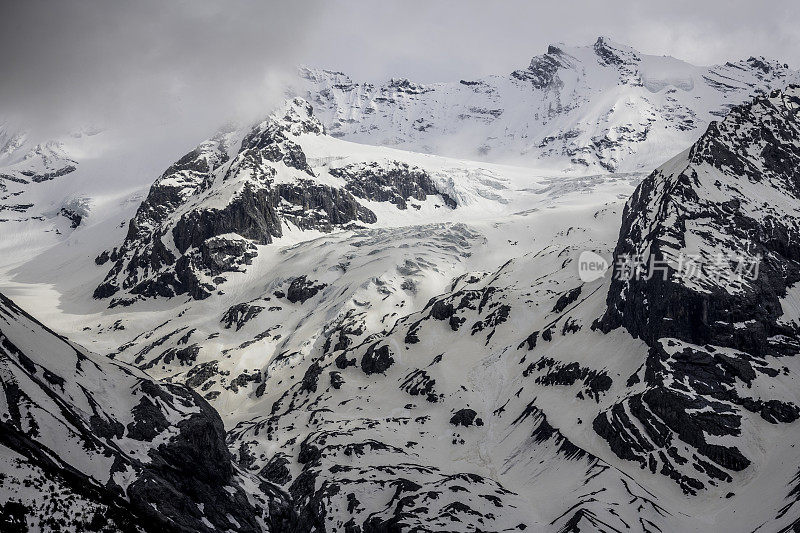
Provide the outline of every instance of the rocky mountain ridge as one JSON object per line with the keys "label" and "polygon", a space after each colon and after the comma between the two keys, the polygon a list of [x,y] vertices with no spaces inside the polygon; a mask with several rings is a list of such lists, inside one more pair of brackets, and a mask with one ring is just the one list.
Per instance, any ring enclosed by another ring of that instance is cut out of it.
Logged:
{"label": "rocky mountain ridge", "polygon": [[[607,439],[618,456],[642,463],[675,479],[687,491],[694,492],[713,480],[731,481],[726,470],[741,471],[751,463],[738,446],[711,444],[708,436],[741,436],[748,410],[771,424],[793,423],[800,415],[795,395],[771,392],[770,379],[791,371],[785,360],[797,354],[798,323],[784,316],[798,277],[798,262],[793,243],[798,242],[798,191],[796,177],[800,162],[799,86],[791,86],[733,109],[722,121],[713,124],[690,150],[646,179],[628,203],[615,253],[616,274],[608,295],[608,311],[598,325],[605,331],[622,326],[651,347],[642,370],[629,378],[632,383],[642,382],[646,389],[630,396],[594,420],[595,429]],[[667,268],[663,274],[626,279],[619,271],[623,256],[633,258],[641,272],[652,272],[656,263]],[[677,439],[691,445],[692,457],[685,457],[672,445]],[[750,277],[740,270],[740,262],[758,266]],[[688,257],[700,267],[691,272],[682,267]],[[628,412],[639,421],[634,425]]]}
{"label": "rocky mountain ridge", "polygon": [[295,92],[313,103],[321,120],[332,135],[357,142],[390,146],[414,151],[490,161],[529,164],[559,172],[610,172],[648,170],[672,157],[692,143],[711,121],[724,115],[732,107],[755,96],[800,80],[797,71],[778,61],[755,57],[709,67],[698,67],[671,57],[647,55],[602,36],[591,46],[550,45],[546,53],[533,58],[528,67],[505,75],[446,83],[419,84],[407,79],[393,79],[381,84],[356,82],[343,73],[303,67]]}

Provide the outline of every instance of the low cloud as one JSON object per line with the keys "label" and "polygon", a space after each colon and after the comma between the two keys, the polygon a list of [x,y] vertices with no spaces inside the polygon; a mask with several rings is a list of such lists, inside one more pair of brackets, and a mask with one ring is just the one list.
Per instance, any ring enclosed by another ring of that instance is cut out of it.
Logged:
{"label": "low cloud", "polygon": [[355,79],[379,80],[399,75],[423,82],[444,81],[506,73],[526,66],[531,56],[544,52],[548,43],[591,44],[598,35],[606,35],[648,53],[673,55],[703,65],[760,54],[800,67],[800,7],[796,2],[779,0],[767,6],[738,0],[696,2],[683,0],[661,3],[620,0],[549,3],[512,1],[506,2],[390,0],[380,2],[203,0],[162,2],[13,0],[5,3],[0,27],[0,116],[12,117],[45,135],[89,125],[129,129],[144,136],[151,124],[168,124],[200,140],[226,120],[264,115],[281,95],[281,85],[299,63],[345,71]]}
{"label": "low cloud", "polygon": [[179,123],[188,129],[213,129],[223,121],[266,110],[279,95],[280,78],[293,70],[303,46],[302,34],[311,23],[308,14],[317,8],[314,2],[292,2],[269,4],[240,1],[213,2],[199,1],[166,2],[142,1],[130,2],[81,0],[65,2],[33,1],[7,3],[0,24],[0,114],[18,121],[44,135],[89,125],[137,130],[154,124]]}

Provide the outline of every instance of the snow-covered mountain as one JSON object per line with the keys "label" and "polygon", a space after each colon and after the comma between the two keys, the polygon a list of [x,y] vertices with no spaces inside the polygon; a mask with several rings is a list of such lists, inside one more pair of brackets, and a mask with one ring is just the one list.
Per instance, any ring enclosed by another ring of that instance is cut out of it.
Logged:
{"label": "snow-covered mountain", "polygon": [[[42,220],[45,218],[36,205],[34,188],[44,188],[48,182],[66,176],[76,170],[76,163],[64,149],[63,143],[56,141],[50,141],[34,145],[26,133],[9,123],[0,123],[0,220],[7,225],[11,223],[24,223],[34,219]],[[59,206],[47,205],[52,210],[48,218],[61,217],[65,219],[60,225],[66,227],[77,227],[86,212],[86,206],[78,199],[65,199]]]}
{"label": "snow-covered mountain", "polygon": [[591,46],[571,47],[559,44],[549,46],[546,54],[533,57],[528,67],[505,75],[446,83],[419,84],[401,77],[381,84],[353,81],[344,73],[308,68],[300,70],[304,81],[294,90],[313,104],[319,117],[332,135],[357,142],[397,147],[408,150],[481,160],[531,164],[557,172],[604,172],[650,170],[691,145],[711,121],[724,116],[731,107],[755,96],[800,80],[798,72],[779,62],[760,57],[701,68],[671,57],[646,55],[602,36]]}
{"label": "snow-covered mountain", "polygon": [[[376,223],[377,218],[374,212],[356,200],[355,195],[367,201],[391,203],[404,210],[410,198],[424,203],[430,193],[440,197],[433,207],[455,206],[455,201],[437,191],[428,173],[398,162],[391,168],[351,165],[313,170],[302,147],[294,138],[322,135],[323,127],[313,116],[311,106],[297,98],[270,118],[252,129],[219,134],[182,158],[159,178],[138,210],[122,246],[98,257],[97,263],[102,264],[109,259],[115,262],[105,281],[93,293],[99,298],[116,295],[119,290],[141,297],[168,296],[187,293],[196,299],[205,298],[227,279],[221,274],[243,271],[257,254],[256,244],[269,244],[283,235],[284,229],[311,230],[329,232],[336,228]],[[117,296],[111,304],[130,305],[131,299]]]}
{"label": "snow-covered mountain", "polygon": [[[671,57],[645,55],[602,36],[592,46],[572,47],[551,44],[546,54],[534,57],[528,67],[506,75],[448,83],[418,84],[403,78],[380,84],[354,82],[341,73],[303,67],[286,92],[312,103],[317,118],[331,136],[351,141],[460,158],[533,167],[548,175],[588,175],[611,172],[648,172],[692,144],[711,121],[724,115],[732,106],[800,80],[798,72],[778,61],[755,57],[711,67],[697,67]],[[164,126],[156,126],[135,143],[114,128],[84,127],[53,139],[36,139],[18,122],[0,120],[0,222],[17,237],[11,248],[41,251],[66,238],[82,221],[127,224],[157,173],[162,172],[187,147],[185,134],[172,139]]]}
{"label": "snow-covered mountain", "polygon": [[[601,39],[593,48],[550,50],[538,67],[515,73],[506,85],[538,102],[577,93],[565,87],[594,87],[551,126],[595,120],[603,95],[615,94],[639,114],[645,94],[662,104],[670,96],[693,110],[692,129],[680,130],[680,113],[657,114],[648,132],[674,131],[597,152],[567,173],[547,169],[574,156],[553,153],[544,167],[511,166],[382,147],[378,136],[408,131],[392,121],[375,122],[368,144],[358,120],[334,129],[331,108],[294,97],[257,125],[221,130],[173,162],[144,190],[129,179],[92,197],[96,208],[57,239],[24,242],[52,220],[0,224],[0,268],[5,296],[0,301],[2,443],[7,452],[0,482],[0,525],[27,520],[35,529],[51,508],[38,504],[47,489],[29,480],[45,478],[59,490],[54,518],[68,531],[107,518],[156,530],[381,532],[388,531],[791,531],[799,521],[798,493],[800,396],[796,390],[800,304],[794,289],[800,278],[797,170],[800,166],[800,89],[767,90],[796,74],[760,59],[705,70],[646,56]],[[425,114],[462,105],[454,93],[478,90],[469,83],[425,88],[398,82],[404,96],[378,104]],[[678,154],[652,172],[587,173],[618,156],[621,169],[667,158],[666,145]],[[50,180],[66,188],[75,175],[91,191],[92,168],[72,152],[77,170]],[[579,275],[587,251],[614,265],[599,277]],[[53,204],[57,196],[30,179],[24,191]],[[548,61],[570,56],[573,67],[555,66],[545,81]],[[522,100],[498,91],[503,110]],[[744,100],[717,122],[706,125],[715,113]],[[446,94],[448,106],[416,109]],[[741,261],[758,264],[758,276],[739,270]],[[448,131],[431,129],[431,139],[447,139]],[[68,341],[44,327],[21,308],[40,318]],[[23,238],[4,229],[26,227]]]}

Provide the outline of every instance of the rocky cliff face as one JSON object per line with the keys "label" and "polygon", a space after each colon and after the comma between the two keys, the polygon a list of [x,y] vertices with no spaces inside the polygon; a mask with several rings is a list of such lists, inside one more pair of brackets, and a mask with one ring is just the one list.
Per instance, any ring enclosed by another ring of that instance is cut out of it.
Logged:
{"label": "rocky cliff face", "polygon": [[800,88],[792,86],[733,109],[720,123],[713,123],[693,147],[649,176],[638,188],[626,207],[615,255],[615,278],[608,293],[608,310],[598,325],[605,331],[622,326],[651,348],[643,368],[629,379],[636,392],[595,419],[594,427],[618,455],[674,478],[686,491],[694,492],[719,481],[730,481],[730,473],[744,470],[752,461],[738,438],[744,434],[743,413],[750,411],[771,424],[793,423],[800,415],[800,409],[792,397],[757,385],[788,371],[782,359],[797,355],[800,324],[785,312],[800,280],[797,244],[800,240],[800,185],[796,179],[800,165]]}
{"label": "rocky cliff face", "polygon": [[357,142],[394,146],[415,151],[490,161],[522,161],[558,171],[599,172],[651,169],[690,145],[712,120],[725,115],[730,108],[750,98],[798,80],[798,73],[779,62],[755,57],[710,67],[697,67],[671,57],[649,56],[602,36],[591,46],[550,45],[546,53],[533,58],[528,67],[505,75],[448,83],[418,84],[401,78],[381,84],[360,83],[339,72],[303,68],[296,92],[314,104],[323,123],[332,135]]}
{"label": "rocky cliff face", "polygon": [[407,200],[411,198],[422,201],[426,200],[429,195],[441,195],[446,204],[454,209],[457,205],[456,201],[448,195],[439,191],[433,182],[430,175],[421,168],[410,166],[406,163],[396,161],[389,165],[381,165],[375,162],[363,164],[352,164],[345,167],[331,169],[331,174],[345,180],[345,189],[357,197],[379,202],[390,202],[402,210],[407,209]]}
{"label": "rocky cliff face", "polygon": [[[98,531],[110,526],[118,530],[179,531],[288,531],[295,519],[285,494],[264,480],[243,473],[234,466],[224,440],[224,427],[218,414],[199,396],[186,387],[159,383],[136,369],[88,353],[60,338],[0,294],[0,443],[4,458],[3,475],[0,480],[7,503],[0,515],[4,528],[16,521],[41,530],[61,528]],[[62,499],[61,492],[73,495]]]}

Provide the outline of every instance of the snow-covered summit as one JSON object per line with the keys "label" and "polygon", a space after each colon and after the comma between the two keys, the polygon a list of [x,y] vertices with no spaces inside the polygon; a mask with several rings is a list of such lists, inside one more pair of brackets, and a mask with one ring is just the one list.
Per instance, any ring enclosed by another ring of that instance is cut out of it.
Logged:
{"label": "snow-covered summit", "polygon": [[647,55],[601,36],[590,46],[550,45],[546,53],[533,58],[527,68],[485,78],[448,83],[420,84],[397,78],[381,84],[355,82],[342,73],[303,67],[296,92],[312,102],[320,119],[332,135],[357,142],[398,147],[415,151],[547,167],[562,172],[632,171],[662,163],[689,145],[712,119],[724,115],[729,108],[754,96],[798,80],[798,72],[779,62],[757,57],[710,67],[699,67],[671,57]]}

